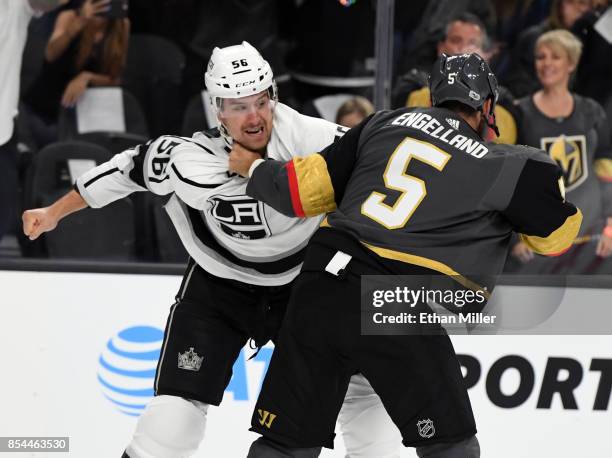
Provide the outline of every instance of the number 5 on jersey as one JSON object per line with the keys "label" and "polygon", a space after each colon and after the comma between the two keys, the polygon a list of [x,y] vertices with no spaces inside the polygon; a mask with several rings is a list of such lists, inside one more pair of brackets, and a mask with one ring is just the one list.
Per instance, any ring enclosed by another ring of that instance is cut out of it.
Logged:
{"label": "number 5 on jersey", "polygon": [[383,177],[386,188],[402,192],[394,205],[385,204],[384,200],[389,196],[376,192],[372,192],[362,205],[361,210],[362,214],[374,220],[389,229],[396,229],[404,227],[427,193],[424,181],[420,179],[405,173],[410,162],[413,158],[429,165],[442,172],[451,156],[431,144],[410,138],[406,138],[399,145],[389,159]]}

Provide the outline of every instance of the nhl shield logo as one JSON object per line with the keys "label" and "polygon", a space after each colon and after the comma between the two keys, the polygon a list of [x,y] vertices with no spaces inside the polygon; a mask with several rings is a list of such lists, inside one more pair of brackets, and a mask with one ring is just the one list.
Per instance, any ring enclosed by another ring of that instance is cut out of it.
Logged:
{"label": "nhl shield logo", "polygon": [[588,176],[588,169],[586,145],[586,139],[584,135],[566,136],[562,135],[558,137],[547,137],[541,139],[541,146],[559,166],[563,172],[563,179],[566,191],[571,191],[576,188],[585,181]]}
{"label": "nhl shield logo", "polygon": [[420,436],[427,439],[433,437],[435,433],[435,428],[432,419],[424,419],[417,422],[417,426],[418,432]]}

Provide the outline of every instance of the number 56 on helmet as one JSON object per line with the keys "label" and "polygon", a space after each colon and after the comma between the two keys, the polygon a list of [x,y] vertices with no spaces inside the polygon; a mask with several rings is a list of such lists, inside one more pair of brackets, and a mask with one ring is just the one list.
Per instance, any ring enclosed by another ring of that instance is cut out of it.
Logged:
{"label": "number 56 on helmet", "polygon": [[219,110],[223,98],[230,98],[234,99],[257,94],[266,90],[270,90],[270,100],[277,101],[277,92],[272,70],[269,64],[254,47],[244,40],[241,44],[222,48],[215,47],[209,61],[205,75],[205,83],[214,105]]}

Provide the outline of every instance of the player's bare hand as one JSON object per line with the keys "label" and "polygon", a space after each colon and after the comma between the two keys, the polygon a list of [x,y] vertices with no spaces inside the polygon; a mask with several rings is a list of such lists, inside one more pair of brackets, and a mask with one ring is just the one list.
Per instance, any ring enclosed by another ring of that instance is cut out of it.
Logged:
{"label": "player's bare hand", "polygon": [[596,255],[604,258],[609,257],[612,253],[612,218],[608,218],[607,225],[604,229],[602,233],[596,249]]}
{"label": "player's bare hand", "polygon": [[524,242],[520,241],[513,246],[511,252],[512,255],[520,260],[521,262],[526,263],[530,261],[534,258],[534,253]]}
{"label": "player's bare hand", "polygon": [[236,173],[244,177],[248,177],[249,170],[254,161],[262,158],[261,154],[250,150],[238,143],[234,142],[229,157],[229,168],[230,172]]}
{"label": "player's bare hand", "polygon": [[22,214],[23,230],[24,234],[31,240],[36,240],[42,233],[54,230],[58,223],[58,219],[50,209],[49,207],[27,210]]}

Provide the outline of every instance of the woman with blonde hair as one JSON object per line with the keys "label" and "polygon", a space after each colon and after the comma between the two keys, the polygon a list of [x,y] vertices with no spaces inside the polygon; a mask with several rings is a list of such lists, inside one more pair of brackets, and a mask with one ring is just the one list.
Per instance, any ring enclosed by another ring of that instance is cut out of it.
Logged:
{"label": "woman with blonde hair", "polygon": [[544,34],[536,41],[535,66],[537,76],[542,88],[533,94],[518,101],[517,110],[518,142],[541,149],[557,162],[562,172],[562,184],[569,200],[582,210],[584,217],[580,233],[572,249],[552,262],[540,259],[534,262],[534,254],[521,242],[517,243],[511,252],[514,256],[529,265],[528,271],[552,273],[588,273],[599,267],[602,259],[612,255],[612,152],[610,144],[610,129],[605,112],[599,104],[593,100],[570,92],[570,82],[581,56],[582,44],[573,34],[564,30],[554,30]]}
{"label": "woman with blonde hair", "polygon": [[542,22],[526,29],[520,34],[512,50],[511,63],[508,73],[503,82],[515,97],[523,97],[535,91],[538,87],[537,77],[534,73],[534,52],[537,39],[546,32],[558,29],[572,30],[579,19],[593,9],[598,2],[594,0],[553,0],[551,3],[549,16]]}
{"label": "woman with blonde hair", "polygon": [[53,140],[53,126],[57,121],[60,106],[73,107],[89,86],[111,86],[120,84],[120,77],[126,60],[130,26],[128,16],[128,0],[77,0],[77,6],[62,11],[58,16],[45,50],[45,62],[38,76],[24,97],[30,115],[33,132],[41,146]]}
{"label": "woman with blonde hair", "polygon": [[335,122],[340,125],[350,128],[355,126],[368,116],[374,112],[374,107],[368,99],[362,96],[355,96],[342,104],[338,109]]}

